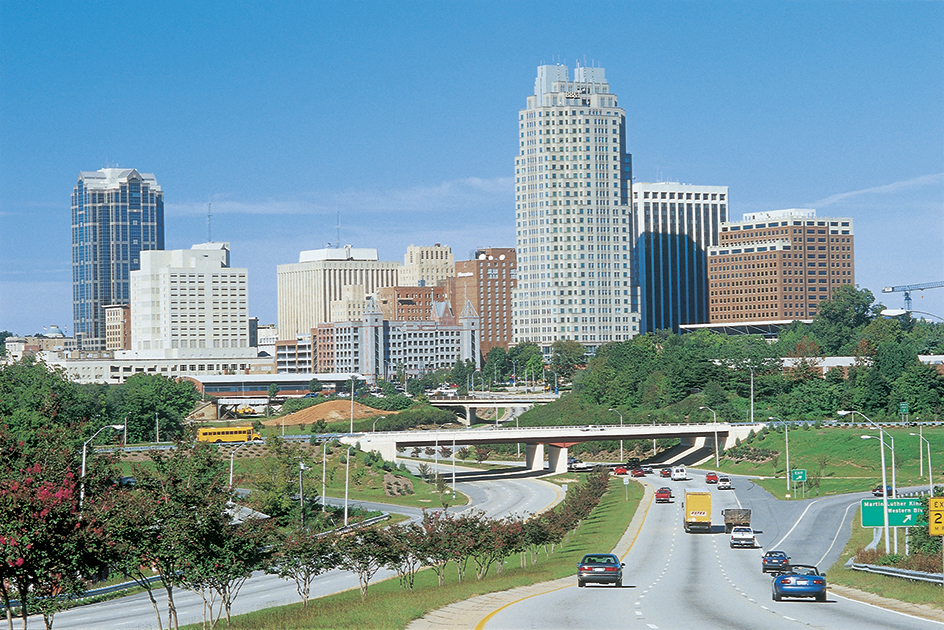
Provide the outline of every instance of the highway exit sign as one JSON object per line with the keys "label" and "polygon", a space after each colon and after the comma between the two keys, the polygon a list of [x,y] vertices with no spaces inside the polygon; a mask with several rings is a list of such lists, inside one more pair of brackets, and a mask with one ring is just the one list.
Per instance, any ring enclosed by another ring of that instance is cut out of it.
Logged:
{"label": "highway exit sign", "polygon": [[[907,527],[916,526],[923,513],[920,498],[888,498],[888,527]],[[883,510],[883,498],[875,499],[863,499],[861,503],[862,527],[884,527]]]}
{"label": "highway exit sign", "polygon": [[807,473],[806,469],[792,469],[791,472],[791,481],[796,482],[806,482],[807,475],[805,474]]}
{"label": "highway exit sign", "polygon": [[944,536],[944,498],[938,497],[931,497],[929,500],[929,535],[934,536]]}

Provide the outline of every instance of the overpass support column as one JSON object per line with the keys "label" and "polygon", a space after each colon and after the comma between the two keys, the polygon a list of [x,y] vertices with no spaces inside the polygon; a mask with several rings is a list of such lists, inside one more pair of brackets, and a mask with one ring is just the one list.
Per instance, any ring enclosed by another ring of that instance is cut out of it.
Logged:
{"label": "overpass support column", "polygon": [[471,426],[471,416],[472,410],[469,405],[463,405],[465,412],[465,417],[463,418],[460,417],[460,422],[467,426]]}
{"label": "overpass support column", "polygon": [[544,444],[526,444],[526,467],[533,471],[540,471],[544,469]]}
{"label": "overpass support column", "polygon": [[567,472],[568,448],[551,445],[549,445],[548,457],[549,467],[554,474],[561,474]]}

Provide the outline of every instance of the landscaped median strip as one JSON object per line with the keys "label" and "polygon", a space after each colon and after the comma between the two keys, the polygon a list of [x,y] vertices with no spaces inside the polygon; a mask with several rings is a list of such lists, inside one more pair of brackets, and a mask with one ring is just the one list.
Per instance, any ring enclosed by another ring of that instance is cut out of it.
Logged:
{"label": "landscaped median strip", "polygon": [[[572,575],[555,580],[516,588],[507,591],[490,593],[461,601],[431,612],[407,626],[408,630],[428,630],[445,628],[482,630],[491,618],[503,610],[526,599],[574,586],[575,580]],[[653,488],[648,484],[644,484],[644,494],[639,506],[646,505],[644,510],[637,509],[629,525],[612,552],[623,559],[637,539],[654,497]]]}

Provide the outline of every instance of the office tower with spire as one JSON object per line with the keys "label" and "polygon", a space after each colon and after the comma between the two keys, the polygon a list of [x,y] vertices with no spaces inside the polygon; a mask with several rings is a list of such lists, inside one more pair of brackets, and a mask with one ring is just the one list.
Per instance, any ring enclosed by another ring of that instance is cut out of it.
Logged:
{"label": "office tower with spire", "polygon": [[130,272],[140,268],[140,251],[164,249],[164,216],[163,193],[153,174],[139,172],[134,169],[106,168],[93,172],[81,171],[71,196],[72,269],[73,283],[73,330],[78,348],[82,350],[104,350],[106,346],[106,326],[105,307],[114,304],[128,304],[130,299]]}
{"label": "office tower with spire", "polygon": [[625,113],[606,81],[603,67],[577,67],[572,81],[567,66],[559,65],[538,66],[533,95],[527,97],[527,106],[519,112],[519,144],[515,164],[517,284],[513,302],[514,343],[536,342],[546,354],[556,340],[577,340],[592,350],[607,342],[627,340],[639,332],[638,295],[631,284],[632,216],[630,206],[632,171],[631,156],[627,150]]}

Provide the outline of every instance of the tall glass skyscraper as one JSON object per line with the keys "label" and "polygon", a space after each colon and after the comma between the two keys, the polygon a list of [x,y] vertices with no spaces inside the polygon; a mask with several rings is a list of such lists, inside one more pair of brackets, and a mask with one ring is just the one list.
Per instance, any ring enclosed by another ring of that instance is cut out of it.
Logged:
{"label": "tall glass skyscraper", "polygon": [[625,111],[618,106],[616,94],[611,93],[602,67],[577,67],[572,81],[565,65],[538,66],[534,94],[527,97],[527,107],[519,111],[519,154],[515,157],[517,281],[513,305],[514,343],[533,341],[547,354],[556,340],[577,340],[592,350],[605,343],[629,339],[639,332],[638,291],[631,284],[633,229],[630,202],[632,172],[631,157],[627,150]]}
{"label": "tall glass skyscraper", "polygon": [[141,250],[164,250],[164,217],[163,194],[153,174],[139,172],[133,169],[106,168],[93,172],[81,171],[72,193],[71,202],[73,297],[73,331],[79,348],[83,350],[105,350],[105,317],[104,306],[112,304],[128,304],[130,300],[130,271],[139,269]]}

